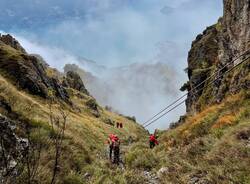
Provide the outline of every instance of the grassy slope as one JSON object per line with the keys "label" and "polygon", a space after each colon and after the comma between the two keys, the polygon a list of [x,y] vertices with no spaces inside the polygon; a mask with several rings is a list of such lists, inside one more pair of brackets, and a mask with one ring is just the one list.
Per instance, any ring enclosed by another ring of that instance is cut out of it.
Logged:
{"label": "grassy slope", "polygon": [[250,184],[250,96],[249,92],[244,91],[238,94],[227,97],[222,103],[208,107],[201,113],[188,117],[184,123],[175,129],[165,131],[161,133],[160,140],[160,145],[153,151],[149,150],[145,142],[138,143],[130,148],[130,152],[126,156],[127,165],[132,169],[150,170],[152,172],[156,172],[162,167],[167,168],[167,171],[161,175],[161,183],[181,183],[185,184],[196,179],[200,182],[216,184],[231,183]]}
{"label": "grassy slope", "polygon": [[[58,178],[59,183],[104,183],[110,180],[126,180],[125,177],[129,177],[130,173],[123,173],[119,170],[115,173],[112,174],[113,170],[112,165],[110,165],[106,158],[106,144],[107,138],[110,133],[115,133],[122,139],[122,144],[126,144],[127,138],[131,135],[135,141],[141,136],[146,135],[146,131],[136,123],[126,118],[108,111],[107,111],[101,107],[98,107],[101,116],[97,118],[92,114],[90,109],[87,107],[86,102],[93,99],[89,96],[82,94],[72,89],[68,89],[74,106],[74,108],[62,102],[56,101],[53,105],[53,113],[55,116],[59,116],[58,106],[62,105],[65,112],[69,113],[64,141],[62,158],[60,162],[60,175]],[[32,138],[37,142],[44,142],[44,146],[42,154],[41,165],[39,169],[39,176],[36,178],[42,183],[47,183],[51,175],[51,167],[53,163],[53,147],[50,143],[51,135],[50,137],[51,131],[49,121],[49,101],[29,94],[24,91],[20,91],[14,86],[10,82],[5,76],[4,73],[0,73],[0,96],[4,97],[11,107],[13,111],[23,118],[28,119],[28,123],[33,125]],[[5,50],[5,56],[1,54],[1,57],[9,57],[12,59],[17,59],[20,53],[8,46],[5,49],[1,44],[1,50]],[[109,119],[114,122],[123,122],[125,128],[121,129],[116,129],[115,127],[105,123]],[[83,176],[86,173],[91,174],[87,181]]]}
{"label": "grassy slope", "polygon": [[[95,118],[85,103],[92,98],[69,88],[69,90],[75,109],[64,103],[64,110],[70,113],[67,124],[66,136],[64,142],[63,158],[61,160],[60,175],[58,181],[65,184],[96,183],[144,183],[143,171],[148,170],[152,172],[156,172],[162,167],[166,167],[167,171],[162,177],[162,183],[188,183],[193,178],[210,183],[250,183],[250,148],[249,144],[250,130],[250,94],[246,90],[238,94],[229,96],[220,104],[206,106],[206,99],[207,92],[200,100],[204,101],[202,108],[204,110],[196,115],[188,116],[185,122],[175,129],[161,133],[160,144],[155,150],[148,150],[147,137],[145,131],[136,124],[123,117],[117,115],[107,111],[99,107],[101,113],[101,117]],[[5,97],[15,112],[28,119],[33,126],[34,131],[32,136],[35,141],[47,143],[50,138],[51,131],[49,125],[49,102],[36,96],[29,95],[26,92],[17,90],[2,74],[0,77],[0,96]],[[105,156],[105,142],[108,134],[113,132],[117,133],[124,141],[124,145],[130,134],[135,139],[142,136],[144,139],[127,148],[125,155],[126,167],[125,171],[110,165]],[[51,167],[53,163],[53,147],[50,145],[45,145],[43,151],[40,170],[38,180],[43,183],[47,182],[51,175]],[[105,123],[107,119],[124,122],[125,128],[121,131]],[[19,54],[9,47],[7,53],[11,54],[14,58],[18,58]],[[56,108],[61,103],[57,102],[53,107],[53,114],[58,115]],[[87,180],[82,176],[86,173],[89,173],[91,177]],[[242,69],[240,68],[235,73],[229,74],[237,77],[237,73]],[[249,74],[239,82],[249,79]],[[41,135],[38,135],[37,130],[41,130]]]}
{"label": "grassy slope", "polygon": [[[163,167],[167,170],[161,177],[163,183],[187,183],[196,177],[201,181],[218,184],[231,182],[234,183],[250,183],[250,103],[250,92],[243,89],[239,93],[232,95],[228,90],[225,94],[226,98],[221,103],[212,105],[208,105],[211,98],[211,92],[209,93],[211,87],[207,87],[204,93],[199,100],[202,105],[202,111],[194,115],[187,115],[185,122],[175,129],[171,129],[166,131],[160,132],[160,144],[154,151],[148,150],[147,139],[134,145],[126,155],[126,161],[131,169],[149,170],[152,172],[156,172]],[[249,59],[246,63],[238,67],[235,71],[230,73],[225,76],[225,88],[227,88],[233,78],[239,78],[239,84],[247,84],[250,78],[250,73],[245,72],[244,77],[239,77],[240,73],[248,67]],[[245,137],[244,139],[240,137]]]}
{"label": "grassy slope", "polygon": [[[250,183],[250,148],[249,144],[250,132],[250,94],[246,92],[242,92],[242,93],[228,97],[220,104],[211,106],[206,109],[197,115],[188,117],[185,123],[173,130],[169,130],[162,136],[161,141],[163,144],[157,148],[156,153],[160,155],[164,153],[167,154],[162,156],[162,166],[169,168],[169,172],[166,175],[163,180],[174,183],[185,183],[195,176],[204,181],[208,181],[212,183],[227,183],[230,181],[233,183]],[[245,135],[244,139],[241,135]]]}
{"label": "grassy slope", "polygon": [[[134,140],[138,140],[140,136],[145,136],[146,132],[139,125],[123,117],[102,109],[101,118],[96,118],[89,112],[84,104],[85,99],[73,99],[73,101],[78,101],[76,105],[81,109],[82,113],[72,110],[70,106],[65,105],[65,111],[70,113],[68,118],[66,132],[66,137],[64,141],[64,146],[63,159],[61,159],[62,170],[60,178],[69,175],[74,178],[87,172],[91,174],[92,178],[89,183],[97,182],[101,176],[109,176],[113,179],[114,175],[104,174],[113,170],[111,165],[107,161],[105,156],[107,136],[111,133],[116,133],[121,139],[124,146],[129,136],[132,136]],[[29,119],[31,124],[34,126],[34,139],[39,139],[38,141],[42,141],[44,139],[49,139],[50,130],[49,127],[49,102],[43,99],[28,94],[24,92],[19,91],[1,76],[0,77],[0,95],[6,97],[6,100],[11,104],[14,111],[24,117]],[[53,156],[53,147],[49,147],[44,150],[44,155],[42,159],[42,166],[40,174],[40,180],[47,180],[47,176],[50,175],[50,168],[53,162],[52,158]],[[103,122],[107,118],[116,121],[123,122],[125,128],[121,129],[117,129],[114,127]],[[59,113],[54,107],[53,113],[55,115],[59,115]],[[40,135],[37,134],[39,128],[43,134]],[[121,177],[121,173],[117,172],[117,177]],[[54,104],[55,108],[59,104]],[[40,138],[36,136],[41,136]]]}

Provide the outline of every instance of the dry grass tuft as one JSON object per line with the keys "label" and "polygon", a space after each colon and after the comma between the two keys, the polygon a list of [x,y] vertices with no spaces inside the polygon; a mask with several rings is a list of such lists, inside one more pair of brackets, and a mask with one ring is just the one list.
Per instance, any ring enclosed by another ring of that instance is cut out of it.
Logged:
{"label": "dry grass tuft", "polygon": [[212,127],[214,129],[219,128],[223,128],[223,127],[232,125],[236,123],[236,117],[233,115],[223,115],[225,116],[221,116]]}

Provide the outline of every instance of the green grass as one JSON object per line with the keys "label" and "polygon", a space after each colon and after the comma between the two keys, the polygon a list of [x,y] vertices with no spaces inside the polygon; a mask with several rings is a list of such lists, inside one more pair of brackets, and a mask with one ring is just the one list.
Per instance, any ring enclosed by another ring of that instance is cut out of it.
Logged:
{"label": "green grass", "polygon": [[129,167],[132,169],[138,169],[150,171],[151,170],[157,166],[159,162],[159,160],[156,156],[154,152],[147,147],[146,149],[142,149],[138,148],[132,151],[128,150],[130,151],[126,154],[125,161],[128,167]]}
{"label": "green grass", "polygon": [[[130,170],[139,171],[148,170],[154,173],[158,171],[161,167],[168,167],[168,172],[161,176],[161,183],[188,183],[194,176],[198,177],[200,181],[211,183],[226,184],[229,182],[236,183],[249,184],[250,172],[250,148],[250,144],[247,140],[239,139],[239,135],[249,135],[245,132],[250,132],[250,103],[249,92],[244,91],[235,95],[229,96],[220,104],[205,108],[205,110],[195,115],[189,115],[184,123],[175,129],[164,131],[160,133],[160,145],[153,150],[149,150],[146,139],[131,146],[125,156],[126,165]],[[232,122],[215,128],[214,125],[220,121],[225,121],[230,120],[231,115],[235,120]],[[140,176],[140,173],[135,174]]]}
{"label": "green grass", "polygon": [[[56,109],[61,105],[65,112],[69,113],[62,149],[57,180],[57,184],[108,184],[112,183],[123,184],[136,184],[147,183],[143,174],[145,170],[155,173],[162,167],[168,167],[168,172],[161,179],[161,183],[188,183],[192,177],[196,176],[205,183],[225,184],[230,183],[250,184],[250,148],[247,140],[238,137],[250,131],[250,93],[246,90],[236,95],[228,96],[221,104],[208,105],[211,99],[209,99],[212,88],[206,88],[198,102],[201,108],[201,112],[194,115],[187,115],[185,122],[175,129],[160,132],[160,145],[152,150],[148,148],[147,139],[147,133],[142,127],[135,123],[133,118],[128,118],[112,113],[97,105],[93,98],[72,89],[68,89],[72,101],[74,105],[73,107],[58,101],[53,104],[52,112],[56,116],[60,116],[60,112]],[[0,72],[0,94],[7,101],[22,123],[18,130],[18,135],[25,136],[23,125],[28,124],[31,129],[30,139],[35,146],[42,145],[39,173],[36,177],[36,184],[48,184],[51,177],[55,151],[53,145],[55,133],[51,128],[49,117],[49,101],[40,98],[19,90],[11,84],[4,74]],[[125,169],[112,165],[107,158],[106,147],[107,136],[111,133],[118,134],[122,141],[123,156],[125,163]],[[6,58],[14,60],[24,59],[23,55],[9,47],[2,48],[0,43],[0,59]],[[213,68],[208,68],[208,60],[202,60],[200,64],[202,69],[194,71],[194,75],[211,71],[212,73]],[[27,172],[24,165],[19,164],[22,173],[18,179],[16,184],[22,184],[26,182]],[[226,76],[225,81],[229,82],[232,78],[236,78],[240,75],[240,71],[248,72],[246,65],[242,65],[233,75]],[[124,129],[117,129],[113,126],[117,122],[124,122]],[[130,135],[136,142],[128,147],[128,139]],[[250,79],[250,73],[239,82],[244,83]],[[101,117],[96,117],[93,113],[96,106]],[[215,47],[214,43],[210,43],[211,53]]]}
{"label": "green grass", "polygon": [[83,182],[83,181],[82,177],[84,177],[80,175],[75,173],[71,173],[65,177],[64,178],[62,183],[65,184],[84,184],[87,182]]}
{"label": "green grass", "polygon": [[[66,129],[65,136],[63,140],[62,154],[59,165],[60,169],[57,179],[57,184],[70,183],[108,183],[112,182],[125,184],[128,179],[131,183],[138,178],[131,173],[120,169],[111,165],[108,160],[106,154],[107,139],[110,133],[115,133],[122,139],[122,146],[125,146],[129,136],[132,136],[134,140],[138,140],[140,137],[144,137],[147,133],[142,127],[133,121],[121,116],[105,110],[103,107],[98,106],[100,117],[96,118],[85,104],[92,98],[84,95],[75,97],[76,91],[72,89],[71,98],[74,104],[74,108],[57,101],[53,105],[53,115],[60,117],[60,112],[57,110],[60,104],[63,107],[65,112],[69,113]],[[24,129],[24,124],[28,124],[31,132],[30,137],[34,146],[42,145],[41,157],[39,169],[39,173],[36,177],[37,183],[46,184],[50,181],[55,152],[53,144],[54,132],[51,128],[49,117],[49,101],[40,98],[19,90],[8,81],[4,77],[0,75],[0,95],[4,97],[18,117],[23,123],[18,129],[18,134],[23,137],[27,136]],[[20,165],[20,171],[24,171],[17,180],[18,184],[25,183],[27,176],[27,171],[24,165]],[[124,129],[116,129],[112,124],[118,121],[124,124]],[[84,176],[87,172],[91,175],[86,180]],[[111,123],[107,122],[108,119]]]}
{"label": "green grass", "polygon": [[[238,135],[245,131],[245,132],[250,131],[250,104],[249,93],[243,90],[240,94],[227,97],[222,103],[209,109],[208,108],[203,112],[194,116],[189,116],[185,123],[184,123],[175,129],[165,132],[161,137],[161,142],[164,142],[154,152],[157,158],[161,159],[160,163],[161,167],[166,167],[170,170],[166,175],[161,178],[163,183],[187,183],[195,175],[202,181],[206,181],[211,183],[226,184],[229,182],[246,184],[250,183],[250,169],[249,165],[250,161],[250,147],[248,146],[249,142],[238,138]],[[226,125],[215,128],[213,127],[221,117],[227,117],[228,113],[236,119],[236,121]]]}

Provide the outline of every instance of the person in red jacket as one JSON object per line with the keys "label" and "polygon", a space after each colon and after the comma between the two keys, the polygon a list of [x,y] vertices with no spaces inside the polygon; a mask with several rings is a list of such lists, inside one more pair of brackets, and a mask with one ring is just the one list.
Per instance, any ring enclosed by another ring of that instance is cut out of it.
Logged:
{"label": "person in red jacket", "polygon": [[153,134],[151,134],[149,138],[149,145],[152,150],[156,145],[158,145],[159,144],[157,140],[155,135]]}
{"label": "person in red jacket", "polygon": [[[110,148],[109,156],[110,160],[114,163],[119,164],[120,150],[119,145],[120,147],[120,141],[117,135],[111,134],[110,133],[109,140],[109,150]],[[112,155],[114,152],[114,156],[112,160]]]}

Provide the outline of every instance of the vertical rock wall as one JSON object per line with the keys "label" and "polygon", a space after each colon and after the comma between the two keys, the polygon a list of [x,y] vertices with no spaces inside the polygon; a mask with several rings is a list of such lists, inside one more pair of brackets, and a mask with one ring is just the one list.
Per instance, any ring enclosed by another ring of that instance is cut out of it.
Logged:
{"label": "vertical rock wall", "polygon": [[[188,113],[189,112],[194,112],[199,111],[207,105],[221,101],[227,93],[238,93],[242,88],[246,89],[250,89],[250,69],[249,58],[244,64],[228,75],[222,77],[218,77],[234,66],[234,63],[230,64],[237,57],[244,53],[247,53],[235,62],[236,64],[250,56],[250,0],[224,0],[224,15],[219,19],[217,24],[207,28],[203,33],[197,36],[196,40],[192,42],[192,47],[189,53],[188,60],[188,69],[187,69],[189,80],[182,89],[188,90],[189,94],[186,103]],[[212,85],[208,86],[207,85],[211,80],[197,88],[195,88],[199,83],[205,80],[214,73],[217,73],[217,77],[212,78],[217,79]],[[228,66],[224,68],[225,64]]]}

